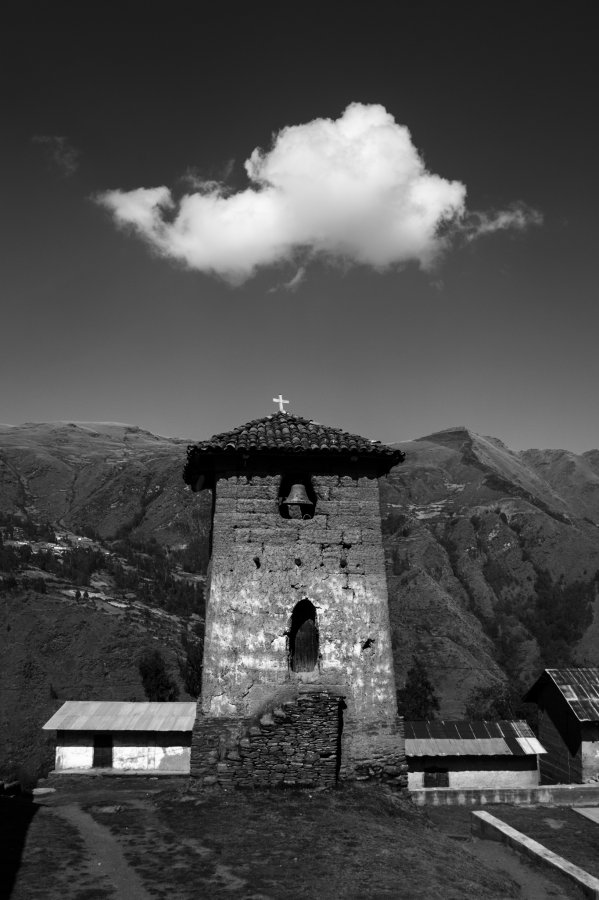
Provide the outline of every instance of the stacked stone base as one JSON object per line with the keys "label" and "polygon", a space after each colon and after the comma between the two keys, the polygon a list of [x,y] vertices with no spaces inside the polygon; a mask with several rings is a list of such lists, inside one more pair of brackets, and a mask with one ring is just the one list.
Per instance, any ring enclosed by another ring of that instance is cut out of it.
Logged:
{"label": "stacked stone base", "polygon": [[258,720],[236,720],[208,717],[198,713],[193,732],[191,754],[191,776],[201,784],[243,788],[264,787],[313,787],[334,785],[337,776],[338,741],[341,698],[323,692],[306,695],[284,703]]}
{"label": "stacked stone base", "polygon": [[[375,735],[372,728],[367,728],[354,738],[342,733],[343,697],[324,691],[306,693],[284,703],[259,719],[236,719],[214,718],[198,713],[192,738],[190,773],[197,786],[219,786],[223,788],[310,788],[334,786],[338,780],[374,780],[387,782],[399,789],[408,786],[401,724],[377,726]],[[352,755],[340,765],[345,754],[341,737]]]}
{"label": "stacked stone base", "polygon": [[408,789],[408,768],[405,755],[405,741],[402,717],[394,720],[386,723],[364,723],[348,721],[345,726],[345,739],[343,745],[344,753],[339,772],[340,779],[346,781],[372,781],[383,782],[398,790]]}

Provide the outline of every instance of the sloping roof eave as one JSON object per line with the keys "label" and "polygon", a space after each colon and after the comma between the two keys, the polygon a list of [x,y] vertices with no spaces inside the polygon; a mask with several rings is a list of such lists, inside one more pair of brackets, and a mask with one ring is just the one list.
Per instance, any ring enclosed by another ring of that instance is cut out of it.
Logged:
{"label": "sloping roof eave", "polygon": [[406,755],[417,757],[428,756],[433,757],[464,756],[526,756],[546,752],[544,747],[540,744],[529,725],[523,720],[478,721],[464,720],[444,721],[440,720],[404,722]]}
{"label": "sloping roof eave", "polygon": [[599,667],[583,667],[579,668],[546,668],[522,699],[526,702],[536,702],[541,691],[545,685],[550,684],[557,690],[573,714],[579,722],[599,722]]}
{"label": "sloping roof eave", "polygon": [[196,701],[168,702],[98,701],[66,701],[54,715],[42,726],[42,730],[73,731],[125,731],[171,732],[192,731],[196,713]]}
{"label": "sloping roof eave", "polygon": [[257,420],[253,420],[228,432],[215,435],[209,440],[189,445],[184,477],[186,483],[193,485],[200,473],[205,472],[220,462],[241,461],[250,457],[268,459],[278,456],[288,458],[298,455],[331,460],[340,456],[376,463],[377,467],[386,470],[403,461],[405,455],[401,450],[347,432],[287,413],[276,413]]}

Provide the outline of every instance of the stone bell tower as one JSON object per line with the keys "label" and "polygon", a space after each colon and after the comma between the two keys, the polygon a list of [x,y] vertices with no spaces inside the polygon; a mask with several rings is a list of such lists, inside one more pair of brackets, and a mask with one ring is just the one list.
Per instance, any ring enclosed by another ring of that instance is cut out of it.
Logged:
{"label": "stone bell tower", "polygon": [[280,411],[189,447],[184,479],[195,491],[210,488],[214,494],[202,690],[192,743],[192,774],[207,784],[235,785],[328,784],[339,778],[376,778],[404,784],[405,762],[401,722],[397,716],[384,555],[381,536],[378,477],[403,460],[401,451]]}

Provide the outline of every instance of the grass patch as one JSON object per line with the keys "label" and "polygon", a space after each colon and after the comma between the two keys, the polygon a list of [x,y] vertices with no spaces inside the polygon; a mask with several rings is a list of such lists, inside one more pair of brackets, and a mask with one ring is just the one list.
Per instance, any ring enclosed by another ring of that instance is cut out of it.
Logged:
{"label": "grass patch", "polygon": [[519,895],[512,880],[484,867],[467,852],[433,828],[422,811],[382,789],[349,787],[332,792],[240,792],[204,794],[161,792],[145,805],[128,804],[120,797],[120,812],[104,813],[99,805],[86,807],[96,820],[106,826],[122,845],[128,862],[139,873],[152,897],[196,900],[197,896],[259,898],[274,900],[308,900],[325,897],[362,898],[391,897],[408,900],[441,896],[446,900],[460,900],[469,895],[501,900]]}
{"label": "grass patch", "polygon": [[599,879],[599,826],[570,809],[565,807],[515,807],[502,807],[498,816],[501,820]]}

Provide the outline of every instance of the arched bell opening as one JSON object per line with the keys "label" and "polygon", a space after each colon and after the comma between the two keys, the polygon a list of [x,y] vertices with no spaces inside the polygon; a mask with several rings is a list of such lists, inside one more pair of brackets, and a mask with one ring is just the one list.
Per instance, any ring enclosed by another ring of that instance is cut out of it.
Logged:
{"label": "arched bell opening", "polygon": [[279,512],[283,518],[311,519],[314,515],[316,504],[316,495],[309,474],[295,474],[282,476],[278,498]]}
{"label": "arched bell opening", "polygon": [[297,603],[293,610],[291,618],[291,627],[289,633],[289,649],[290,669],[295,672],[312,672],[317,665],[319,656],[319,637],[316,619],[316,607],[307,599],[303,599]]}

